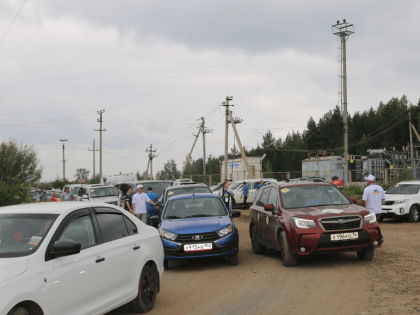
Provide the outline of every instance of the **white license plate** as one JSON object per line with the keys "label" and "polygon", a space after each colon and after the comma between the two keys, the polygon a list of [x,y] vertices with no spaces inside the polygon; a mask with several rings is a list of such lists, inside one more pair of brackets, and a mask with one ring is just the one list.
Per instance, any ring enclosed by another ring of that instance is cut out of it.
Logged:
{"label": "white license plate", "polygon": [[352,232],[350,233],[345,233],[335,234],[331,234],[331,241],[348,240],[354,239],[358,239],[358,232]]}
{"label": "white license plate", "polygon": [[207,243],[203,244],[196,244],[184,245],[184,250],[185,252],[200,251],[212,250],[212,243]]}

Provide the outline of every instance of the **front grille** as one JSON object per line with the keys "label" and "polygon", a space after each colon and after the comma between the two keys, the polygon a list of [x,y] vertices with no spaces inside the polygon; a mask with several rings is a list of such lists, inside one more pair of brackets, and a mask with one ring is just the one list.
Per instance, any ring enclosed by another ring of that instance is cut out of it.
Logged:
{"label": "front grille", "polygon": [[392,205],[396,202],[394,201],[386,201],[385,200],[384,205]]}
{"label": "front grille", "polygon": [[[190,243],[196,243],[211,242],[221,238],[216,232],[211,232],[207,233],[203,233],[187,234],[179,234],[176,239],[175,241],[177,242]],[[202,239],[198,240],[193,240],[195,239],[191,238],[195,236],[202,236]]]}
{"label": "front grille", "polygon": [[[345,230],[349,230],[361,228],[361,218],[357,216],[348,216],[344,217],[338,217],[322,219],[319,222],[323,228],[324,230],[328,231]],[[342,219],[344,219],[347,221],[344,223],[339,223],[338,221]]]}

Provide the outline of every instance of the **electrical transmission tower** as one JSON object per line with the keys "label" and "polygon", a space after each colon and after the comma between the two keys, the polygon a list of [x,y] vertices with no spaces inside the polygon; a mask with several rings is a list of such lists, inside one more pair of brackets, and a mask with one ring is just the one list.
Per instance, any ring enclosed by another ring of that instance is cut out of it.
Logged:
{"label": "electrical transmission tower", "polygon": [[106,129],[102,129],[102,115],[105,111],[105,109],[104,109],[97,112],[100,116],[100,118],[96,120],[99,122],[100,122],[100,129],[94,131],[99,131],[100,133],[100,180],[102,181],[103,174],[102,171],[102,158],[103,154],[102,145],[102,131],[106,131]]}
{"label": "electrical transmission tower", "polygon": [[225,178],[222,180],[226,181],[228,176],[228,134],[229,114],[229,106],[235,106],[229,104],[229,101],[233,99],[233,97],[231,96],[226,96],[226,102],[224,102],[223,101],[222,106],[226,107],[226,112],[225,131],[225,150],[224,159],[225,163],[224,168],[224,172]]}
{"label": "electrical transmission tower", "polygon": [[63,182],[65,179],[65,161],[66,163],[65,156],[65,141],[68,141],[68,139],[60,139],[58,140],[62,142],[63,152]]}
{"label": "electrical transmission tower", "polygon": [[212,133],[213,131],[214,130],[206,129],[205,126],[205,121],[204,117],[201,117],[202,121],[201,129],[203,136],[203,167],[204,183],[206,183],[206,149],[205,134],[208,133]]}
{"label": "electrical transmission tower", "polygon": [[149,155],[149,160],[146,172],[146,176],[148,177],[148,172],[149,166],[150,164],[150,179],[153,180],[153,173],[152,164],[153,158],[159,156],[155,154],[152,154],[157,151],[152,149],[152,144],[150,145],[150,149],[146,149],[146,152],[150,152]]}
{"label": "electrical transmission tower", "polygon": [[93,148],[92,150],[88,148],[89,151],[93,151],[93,178],[95,178],[95,152],[100,150],[96,149],[98,148],[95,148],[95,139],[93,139]]}

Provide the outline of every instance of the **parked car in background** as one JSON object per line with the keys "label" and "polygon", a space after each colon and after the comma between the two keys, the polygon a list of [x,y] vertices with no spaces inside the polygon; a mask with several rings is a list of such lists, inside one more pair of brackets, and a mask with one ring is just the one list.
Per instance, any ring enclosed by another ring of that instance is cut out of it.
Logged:
{"label": "parked car in background", "polygon": [[103,202],[108,204],[119,205],[119,194],[120,194],[118,190],[115,186],[111,185],[104,185],[102,186],[98,184],[96,185],[92,185],[80,186],[76,199],[76,201],[89,202]]}
{"label": "parked car in background", "polygon": [[26,204],[1,208],[0,214],[0,315],[38,314],[49,315],[61,314],[66,315],[103,314],[128,303],[134,312],[146,312],[153,308],[157,295],[160,290],[160,280],[164,269],[163,264],[164,253],[158,232],[128,213],[114,206],[97,203],[85,204],[72,202],[58,203]]}
{"label": "parked car in background", "polygon": [[141,180],[143,181],[139,181],[123,183],[115,185],[118,189],[122,191],[123,197],[127,192],[128,188],[132,188],[133,192],[133,194],[137,192],[137,185],[139,184],[143,185],[143,190],[146,194],[148,188],[151,187],[152,189],[159,197],[160,198],[165,188],[172,186],[172,181],[168,180]]}
{"label": "parked car in background", "polygon": [[409,221],[407,222],[419,222],[420,200],[420,181],[403,181],[396,184],[386,191],[385,194],[386,199],[383,203],[382,208],[382,214],[380,220],[381,221],[385,218],[390,218],[403,217]]}
{"label": "parked car in background", "polygon": [[194,195],[179,195],[170,197],[161,215],[157,215],[151,218],[152,222],[158,224],[159,232],[161,237],[164,250],[165,268],[169,268],[169,260],[223,256],[228,256],[230,265],[237,265],[239,262],[238,254],[239,236],[237,226],[232,222],[231,217],[240,217],[240,211],[232,211],[231,216],[220,198],[214,195],[210,193],[198,193]]}
{"label": "parked car in background", "polygon": [[181,178],[183,179],[178,179],[172,180],[172,185],[174,186],[183,185],[187,185],[196,184],[195,182],[188,178]]}
{"label": "parked car in background", "polygon": [[41,200],[43,201],[47,201],[51,200],[51,198],[54,194],[54,193],[56,194],[56,198],[59,199],[63,197],[61,191],[57,189],[58,190],[53,189],[55,190],[44,190],[41,195]]}
{"label": "parked car in background", "polygon": [[[229,189],[234,193],[234,199],[233,197],[234,204],[233,206],[239,205],[243,204],[243,196],[241,196],[243,191],[242,188],[244,187],[243,184],[244,180],[243,180],[233,183],[235,184],[230,185]],[[249,179],[245,180],[249,188],[249,193],[247,201],[248,204],[252,204],[254,202],[257,192],[257,187],[260,183],[261,179]],[[264,178],[263,181],[265,186],[268,183],[274,183],[278,182],[274,179],[268,178]]]}
{"label": "parked car in background", "polygon": [[185,185],[173,186],[166,188],[164,194],[160,200],[161,204],[165,205],[169,198],[180,195],[183,195],[188,194],[186,195],[205,193],[211,193],[211,191],[209,187],[201,184],[193,184],[189,185]]}
{"label": "parked car in background", "polygon": [[363,260],[371,260],[374,256],[375,248],[381,247],[382,239],[381,231],[376,219],[375,214],[362,207],[355,205],[338,189],[329,183],[315,182],[295,182],[297,183],[271,184],[260,189],[250,212],[250,225],[249,230],[253,253],[262,255],[267,247],[280,251],[284,266],[295,266],[298,258],[315,254],[348,251],[356,251],[359,258]]}
{"label": "parked car in background", "polygon": [[69,185],[65,185],[62,190],[63,195],[64,193],[67,189],[69,189],[72,200],[74,200],[78,193],[80,187],[82,186],[86,186],[86,184],[73,184]]}
{"label": "parked car in background", "polygon": [[41,199],[41,192],[34,190],[30,190],[30,192],[29,193],[31,197],[31,201],[34,202],[39,202]]}

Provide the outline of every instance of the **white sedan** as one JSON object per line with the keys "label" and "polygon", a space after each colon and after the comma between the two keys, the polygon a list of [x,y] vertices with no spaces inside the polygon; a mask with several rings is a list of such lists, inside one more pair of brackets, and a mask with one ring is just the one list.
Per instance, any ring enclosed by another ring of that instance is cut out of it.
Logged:
{"label": "white sedan", "polygon": [[144,224],[134,216],[118,207],[102,203],[73,203],[43,203],[12,206],[0,208],[0,315],[16,315],[20,314],[43,315],[62,315],[103,314],[128,303],[134,312],[145,312],[152,309],[157,295],[160,289],[160,280],[164,269],[163,265],[164,257],[162,244],[157,230]]}

